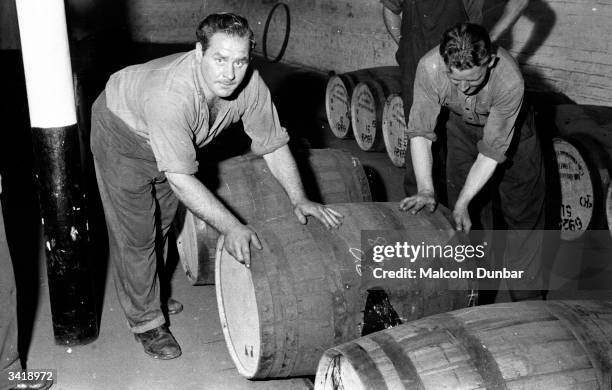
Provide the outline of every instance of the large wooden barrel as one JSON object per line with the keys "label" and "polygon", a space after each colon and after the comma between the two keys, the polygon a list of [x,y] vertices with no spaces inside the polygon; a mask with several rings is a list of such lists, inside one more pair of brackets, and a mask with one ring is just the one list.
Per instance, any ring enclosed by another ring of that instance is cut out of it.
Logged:
{"label": "large wooden barrel", "polygon": [[[245,155],[225,160],[218,165],[218,171],[208,177],[202,177],[203,181],[234,214],[245,223],[264,220],[293,210],[289,198],[269,170],[263,158],[252,155]],[[296,153],[295,157],[305,189],[309,199],[324,203],[355,202],[371,201],[371,195],[367,179],[359,160],[345,151],[332,149],[311,149],[303,153]],[[188,210],[182,206],[178,210],[175,222],[176,243],[180,260],[190,282],[195,285],[214,284],[214,262],[216,243],[219,235],[216,230],[195,216]]]}
{"label": "large wooden barrel", "polygon": [[591,140],[588,136],[581,135],[562,139],[557,137],[552,141],[556,156],[559,179],[561,187],[561,212],[560,219],[561,239],[570,241],[581,237],[588,228],[600,229],[604,227],[605,191],[610,181],[609,164],[608,157],[595,141]]}
{"label": "large wooden barrel", "polygon": [[394,74],[399,72],[398,67],[394,66],[370,68],[340,74],[335,74],[330,77],[327,84],[325,96],[325,107],[329,125],[333,134],[337,137],[343,139],[351,138],[353,135],[351,128],[351,98],[355,87],[359,82],[369,79],[377,78],[381,75]]}
{"label": "large wooden barrel", "polygon": [[[335,204],[331,206],[344,215],[344,222],[339,229],[327,230],[313,217],[303,226],[291,214],[249,225],[257,232],[264,249],[251,251],[251,268],[247,269],[226,252],[220,238],[216,260],[216,290],[220,319],[229,352],[240,374],[248,378],[282,377],[314,374],[318,360],[326,349],[360,336],[363,325],[363,315],[366,293],[361,287],[361,233],[365,230],[405,230],[407,242],[465,243],[441,212],[412,214],[399,211],[396,203],[367,203]],[[416,290],[409,307],[410,313],[398,312],[399,316],[413,318],[415,313],[426,315],[468,306],[472,285],[466,280],[406,280],[405,288]],[[438,259],[423,259],[425,264],[440,264]]]}
{"label": "large wooden barrel", "polygon": [[383,75],[377,78],[365,80],[361,82],[355,87],[351,100],[351,124],[354,136],[357,143],[360,148],[365,151],[382,151],[384,148],[384,144],[382,128],[383,118],[383,108],[388,97],[392,94],[396,94],[401,92],[401,83],[399,69],[397,72]]}
{"label": "large wooden barrel", "polygon": [[432,316],[370,335],[327,350],[319,363],[315,383],[315,390],[342,389],[360,390],[413,389],[610,389],[612,377],[611,367],[612,363],[612,303],[603,301],[527,301],[480,306]]}
{"label": "large wooden barrel", "polygon": [[407,125],[405,117],[402,97],[398,94],[391,94],[387,99],[384,106],[382,116],[382,133],[386,151],[392,164],[398,167],[405,167],[407,151],[409,145],[409,141],[406,133]]}

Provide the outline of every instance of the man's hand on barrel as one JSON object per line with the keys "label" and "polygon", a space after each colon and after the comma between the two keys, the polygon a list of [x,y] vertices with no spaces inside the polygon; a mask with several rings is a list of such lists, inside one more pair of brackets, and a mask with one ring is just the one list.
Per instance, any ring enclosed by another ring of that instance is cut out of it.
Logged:
{"label": "man's hand on barrel", "polygon": [[241,263],[245,264],[247,268],[250,267],[251,260],[250,251],[250,244],[252,243],[257,249],[261,250],[262,246],[255,232],[247,226],[241,224],[237,224],[225,234],[224,242],[224,246],[228,253]]}
{"label": "man's hand on barrel", "polygon": [[412,214],[416,214],[424,208],[426,208],[430,212],[434,212],[437,204],[433,191],[420,191],[415,195],[404,198],[399,205],[399,209],[406,212],[410,211]]}
{"label": "man's hand on barrel", "polygon": [[307,221],[306,216],[312,216],[318,219],[327,229],[334,228],[338,228],[342,223],[343,215],[336,211],[321,204],[307,200],[306,200],[299,203],[294,206],[294,212],[300,223],[305,224]]}
{"label": "man's hand on barrel", "polygon": [[457,204],[454,209],[452,215],[455,223],[455,227],[457,231],[462,231],[469,234],[472,224],[469,215],[468,211],[467,206],[464,206]]}

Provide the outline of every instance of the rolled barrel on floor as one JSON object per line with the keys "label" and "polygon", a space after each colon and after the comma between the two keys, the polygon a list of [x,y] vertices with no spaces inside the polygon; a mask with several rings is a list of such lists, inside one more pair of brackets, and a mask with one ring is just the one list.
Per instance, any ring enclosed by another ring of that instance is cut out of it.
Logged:
{"label": "rolled barrel on floor", "polygon": [[611,368],[612,362],[612,303],[603,301],[528,301],[519,303],[507,303],[481,306],[432,316],[376,333],[327,350],[318,365],[314,390],[343,389],[360,390],[415,389],[609,389],[612,378]]}
{"label": "rolled barrel on floor", "polygon": [[587,229],[605,229],[604,217],[606,190],[610,182],[610,159],[597,142],[584,135],[553,139],[553,147],[555,152],[561,192],[561,210],[560,220],[561,238],[568,241],[575,240],[582,236]]}
{"label": "rolled barrel on floor", "polygon": [[[397,203],[365,203],[335,204],[329,206],[345,215],[341,228],[328,230],[314,218],[310,218],[306,225],[301,225],[293,215],[285,215],[250,225],[257,234],[263,246],[263,250],[251,250],[251,268],[247,269],[224,250],[220,239],[216,259],[216,290],[220,320],[229,352],[240,374],[248,378],[284,377],[314,374],[317,363],[326,349],[361,336],[366,292],[361,287],[361,232],[365,230],[405,230],[405,241],[419,243],[426,241],[441,245],[453,243],[465,244],[465,240],[452,227],[442,212],[412,214],[399,211]],[[471,284],[464,280],[421,280],[405,279],[405,287],[419,293],[413,295],[409,313],[398,313],[400,317],[409,317],[416,313],[438,313],[468,306]],[[424,265],[439,264],[440,259],[419,259]]]}
{"label": "rolled barrel on floor", "polygon": [[387,66],[357,70],[341,74],[335,74],[330,77],[327,84],[325,96],[325,107],[329,125],[333,134],[338,138],[345,139],[354,137],[351,127],[351,99],[355,86],[363,80],[379,78],[391,74],[398,74],[399,68],[395,66]]}
{"label": "rolled barrel on floor", "polygon": [[[229,159],[218,164],[218,171],[201,178],[206,186],[244,223],[265,220],[284,213],[292,213],[293,207],[284,190],[271,173],[263,158],[253,155],[246,155]],[[311,149],[301,153],[296,153],[295,157],[303,184],[309,199],[323,203],[358,202],[371,201],[371,195],[367,179],[359,160],[345,151],[332,149]],[[216,244],[219,234],[215,229],[195,216],[191,212],[181,205],[178,210],[175,225],[176,240],[179,257],[188,278],[193,285],[214,284],[214,261]]]}
{"label": "rolled barrel on floor", "polygon": [[355,87],[351,100],[351,124],[354,136],[357,143],[360,148],[365,151],[382,151],[384,148],[384,144],[382,128],[383,118],[383,108],[388,97],[393,94],[397,94],[401,92],[401,83],[399,70],[393,73],[388,73],[372,79],[368,79],[361,82]]}
{"label": "rolled barrel on floor", "polygon": [[391,94],[387,99],[384,106],[382,116],[382,133],[386,151],[392,164],[398,167],[404,167],[406,163],[406,155],[410,153],[407,150],[409,146],[409,142],[406,131],[407,130],[402,97],[398,94]]}

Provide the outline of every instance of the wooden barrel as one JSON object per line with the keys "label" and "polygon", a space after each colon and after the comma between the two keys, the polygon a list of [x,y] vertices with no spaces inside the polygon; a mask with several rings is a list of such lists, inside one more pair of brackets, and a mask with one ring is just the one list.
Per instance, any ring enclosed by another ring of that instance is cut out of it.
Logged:
{"label": "wooden barrel", "polygon": [[570,241],[581,237],[588,228],[602,228],[604,223],[603,217],[605,208],[605,189],[610,181],[607,157],[598,144],[586,136],[582,135],[578,137],[554,138],[553,145],[556,156],[559,179],[561,187],[561,212],[560,219],[561,239]]}
{"label": "wooden barrel", "polygon": [[373,389],[610,389],[612,377],[611,367],[612,363],[612,303],[603,301],[527,301],[523,302],[487,305],[436,315],[386,330],[337,346],[326,351],[319,364],[315,381],[315,390],[342,389],[360,390]]}
{"label": "wooden barrel", "polygon": [[353,133],[351,130],[351,99],[355,86],[361,81],[391,74],[398,74],[399,68],[395,66],[388,66],[384,67],[369,68],[341,74],[335,74],[330,77],[327,84],[325,96],[325,106],[328,122],[332,132],[337,137],[342,139],[353,138]]}
{"label": "wooden barrel", "polygon": [[[361,287],[361,231],[366,230],[406,230],[406,240],[446,243],[455,242],[464,243],[442,212],[413,214],[399,211],[396,202],[382,203],[335,204],[331,206],[344,215],[344,222],[339,229],[327,230],[313,217],[303,226],[291,214],[249,225],[257,232],[264,249],[251,251],[251,266],[248,270],[226,252],[220,238],[216,260],[216,289],[219,314],[228,350],[240,374],[248,378],[282,377],[314,374],[317,364],[325,349],[361,336],[366,293]],[[467,291],[471,285],[465,280],[443,280],[419,281],[406,279],[406,288],[416,289],[410,311],[418,313],[438,313],[468,306],[471,291]],[[399,312],[400,318],[414,314]]]}
{"label": "wooden barrel", "polygon": [[404,113],[403,100],[399,94],[391,94],[387,99],[384,106],[382,116],[382,132],[386,151],[392,164],[398,167],[404,167],[407,150],[409,146],[409,141],[406,132],[406,122]]}
{"label": "wooden barrel", "polygon": [[[270,172],[263,158],[252,155],[247,155],[229,159],[220,163],[217,172],[201,178],[205,185],[244,223],[265,220],[293,210],[291,203],[285,192]],[[305,189],[309,199],[323,203],[356,202],[371,201],[371,195],[367,179],[359,160],[345,151],[332,149],[310,149],[306,154],[296,153],[295,157]],[[216,230],[195,216],[182,205],[177,212],[175,223],[176,240],[179,258],[190,282],[195,285],[214,284],[214,262],[216,243],[219,235]]]}
{"label": "wooden barrel", "polygon": [[351,100],[351,123],[354,136],[357,143],[360,148],[365,151],[382,151],[384,148],[384,143],[382,131],[383,108],[387,98],[392,94],[396,94],[401,92],[401,84],[399,71],[394,74],[388,74],[383,77],[361,81],[355,88]]}

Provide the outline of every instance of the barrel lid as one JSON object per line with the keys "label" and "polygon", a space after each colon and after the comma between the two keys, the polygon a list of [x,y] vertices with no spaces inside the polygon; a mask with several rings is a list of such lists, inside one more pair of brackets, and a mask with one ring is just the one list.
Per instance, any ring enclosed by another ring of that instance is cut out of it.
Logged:
{"label": "barrel lid", "polygon": [[351,101],[351,123],[353,130],[354,136],[359,147],[365,151],[370,151],[374,149],[377,135],[376,132],[378,124],[376,103],[375,98],[370,88],[367,84],[362,82],[355,87]]}
{"label": "barrel lid", "polygon": [[342,139],[350,137],[351,134],[350,129],[351,122],[350,111],[350,97],[346,87],[340,77],[336,75],[331,77],[327,84],[325,96],[325,107],[329,125],[333,134],[337,137]]}
{"label": "barrel lid", "polygon": [[392,94],[387,99],[383,108],[382,125],[382,130],[386,151],[393,165],[399,167],[403,167],[405,163],[406,150],[408,146],[408,140],[406,132],[406,124],[404,112],[403,101],[400,95],[396,94]]}
{"label": "barrel lid", "polygon": [[251,270],[240,263],[223,248],[224,237],[220,236],[217,246],[215,269],[215,285],[219,315],[226,344],[231,357],[239,373],[248,378],[254,377],[260,365],[260,353],[261,345],[260,322]]}
{"label": "barrel lid", "polygon": [[574,240],[582,236],[587,229],[591,221],[593,215],[594,193],[593,185],[590,173],[587,165],[577,148],[565,140],[556,137],[553,141],[553,146],[555,151],[561,188],[561,212],[560,219],[561,239],[568,241]]}

